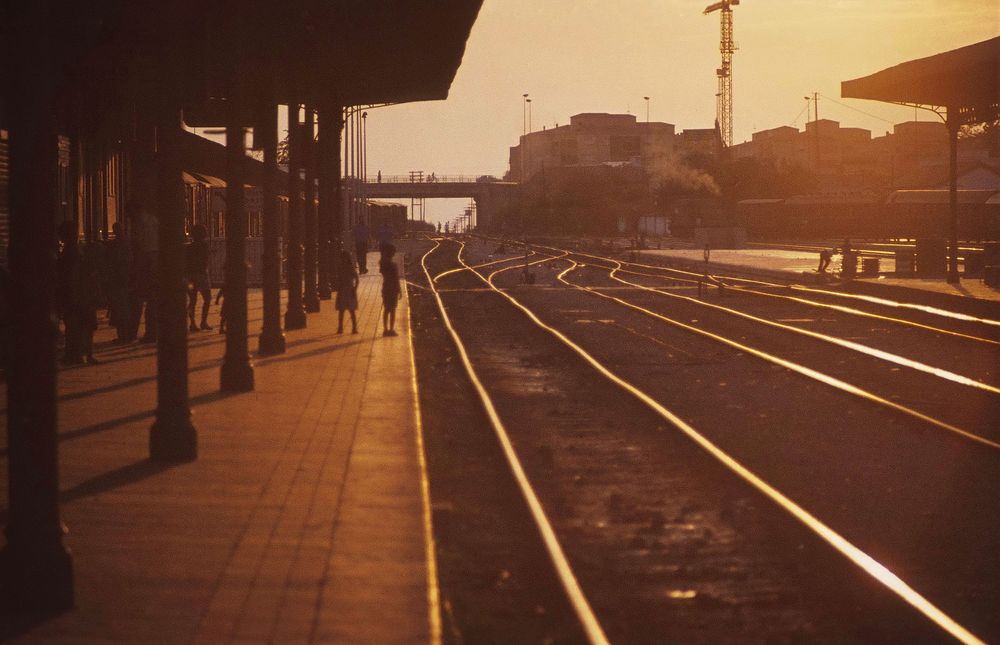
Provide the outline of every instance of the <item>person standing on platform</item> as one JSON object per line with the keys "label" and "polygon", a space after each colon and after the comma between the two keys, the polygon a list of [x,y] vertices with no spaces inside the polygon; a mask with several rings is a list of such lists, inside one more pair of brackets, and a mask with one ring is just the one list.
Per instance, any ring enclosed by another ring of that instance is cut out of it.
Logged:
{"label": "person standing on platform", "polygon": [[398,336],[394,329],[396,308],[401,292],[399,270],[393,258],[396,250],[394,245],[388,244],[382,249],[379,267],[383,279],[382,286],[383,308],[383,336]]}
{"label": "person standing on platform", "polygon": [[379,243],[379,247],[380,253],[388,245],[392,245],[394,241],[394,234],[392,229],[387,222],[383,222],[381,225],[377,234],[377,238]]}
{"label": "person standing on platform", "polygon": [[[210,307],[211,295],[209,268],[210,251],[207,240],[207,228],[201,224],[196,224],[192,229],[192,243],[186,247],[186,269],[189,285],[189,312],[190,332],[213,329],[208,323],[208,315]],[[195,311],[199,293],[202,297],[202,306],[200,328],[195,321]]]}
{"label": "person standing on platform", "polygon": [[60,224],[59,235],[62,246],[57,261],[57,303],[60,316],[64,321],[65,340],[63,364],[98,363],[93,355],[93,334],[97,326],[97,303],[99,299],[99,283],[96,266],[92,255],[81,251],[78,241],[76,224],[70,220]]}
{"label": "person standing on platform", "polygon": [[158,255],[158,221],[155,215],[146,210],[140,202],[132,200],[127,207],[132,257],[129,298],[131,306],[131,316],[129,333],[126,338],[133,341],[137,336],[140,319],[145,315],[145,331],[141,342],[155,342],[157,337],[156,320],[156,271]]}
{"label": "person standing on platform", "polygon": [[352,325],[352,334],[357,334],[356,310],[358,305],[357,300],[357,289],[359,278],[354,266],[354,260],[348,251],[342,250],[339,257],[338,283],[335,304],[338,314],[338,323],[337,334],[343,333],[343,321],[345,311],[349,312]]}
{"label": "person standing on platform", "polygon": [[369,240],[369,231],[363,220],[359,220],[355,226],[353,232],[358,269],[358,273],[363,274],[367,273],[367,255]]}
{"label": "person standing on platform", "polygon": [[129,246],[124,234],[120,223],[115,222],[112,227],[113,237],[107,244],[107,263],[108,267],[107,282],[107,292],[110,324],[117,329],[116,343],[126,341],[129,331],[131,316],[131,309],[129,301],[129,285],[130,265]]}

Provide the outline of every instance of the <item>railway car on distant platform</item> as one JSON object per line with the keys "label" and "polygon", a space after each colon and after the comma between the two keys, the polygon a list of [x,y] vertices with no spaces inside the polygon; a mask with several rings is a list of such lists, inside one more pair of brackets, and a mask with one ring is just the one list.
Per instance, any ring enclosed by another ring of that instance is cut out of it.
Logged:
{"label": "railway car on distant platform", "polygon": [[[889,239],[943,238],[950,234],[949,195],[948,190],[898,190],[883,196],[859,195],[807,195],[778,199],[752,199],[739,201],[736,206],[737,221],[744,226],[751,238],[768,240],[835,238]],[[959,190],[958,195],[958,237],[966,241],[1000,241],[1000,190]]]}
{"label": "railway car on distant platform", "polygon": [[388,224],[389,228],[397,235],[402,235],[406,229],[407,209],[405,205],[396,203],[373,200],[367,200],[368,210],[368,226],[370,231],[374,234],[381,229],[383,223]]}

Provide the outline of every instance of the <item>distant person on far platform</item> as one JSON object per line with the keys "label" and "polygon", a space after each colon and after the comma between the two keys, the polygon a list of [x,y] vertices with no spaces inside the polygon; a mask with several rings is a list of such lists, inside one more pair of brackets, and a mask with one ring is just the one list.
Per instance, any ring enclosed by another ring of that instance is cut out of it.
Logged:
{"label": "distant person on far platform", "polygon": [[377,183],[382,183],[382,174],[380,170],[377,173]]}
{"label": "distant person on far platform", "polygon": [[388,245],[392,245],[394,242],[394,234],[392,229],[387,222],[383,222],[380,227],[377,233],[377,237],[379,244],[380,253]]}
{"label": "distant person on far platform", "polygon": [[399,269],[393,258],[396,250],[393,244],[389,244],[382,249],[379,267],[383,279],[382,286],[383,308],[383,336],[398,336],[394,329],[396,309],[401,292]]}
{"label": "distant person on far platform", "polygon": [[359,220],[353,229],[353,233],[358,270],[360,274],[367,273],[367,255],[369,240],[369,230],[363,220]]}
{"label": "distant person on far platform", "polygon": [[338,284],[335,305],[338,312],[338,323],[337,334],[343,333],[343,321],[345,311],[349,312],[352,325],[352,334],[357,334],[356,310],[358,305],[357,298],[357,289],[359,278],[354,266],[354,260],[348,251],[342,250],[339,256],[339,269],[337,275]]}
{"label": "distant person on far platform", "polygon": [[826,273],[827,270],[831,262],[833,253],[830,249],[825,248],[820,251],[820,256],[819,265],[817,271],[820,273]]}

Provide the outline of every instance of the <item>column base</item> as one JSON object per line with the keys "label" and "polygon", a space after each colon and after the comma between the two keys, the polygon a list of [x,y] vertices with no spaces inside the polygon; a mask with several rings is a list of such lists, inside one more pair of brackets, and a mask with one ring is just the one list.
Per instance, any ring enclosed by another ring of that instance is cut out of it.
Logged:
{"label": "column base", "polygon": [[248,357],[244,357],[236,359],[225,358],[220,371],[220,389],[224,392],[244,392],[253,391],[254,387],[254,375],[252,366],[250,365]]}
{"label": "column base", "polygon": [[270,355],[281,354],[286,351],[286,346],[284,334],[279,330],[273,332],[269,331],[261,333],[259,337],[258,353],[262,355]]}
{"label": "column base", "polygon": [[9,543],[0,552],[0,589],[4,590],[0,602],[0,613],[21,616],[28,614],[52,614],[71,609],[74,605],[74,578],[71,553],[62,544],[59,539],[46,546],[33,543],[16,546]]}
{"label": "column base", "polygon": [[150,457],[152,461],[171,463],[193,461],[197,459],[197,432],[191,421],[189,410],[181,414],[163,414],[158,411],[156,420],[151,427],[149,441]]}
{"label": "column base", "polygon": [[303,329],[307,327],[306,313],[304,309],[289,309],[285,315],[284,326],[285,330]]}
{"label": "column base", "polygon": [[311,298],[307,298],[305,301],[304,306],[307,313],[316,313],[320,312],[320,303],[318,295]]}

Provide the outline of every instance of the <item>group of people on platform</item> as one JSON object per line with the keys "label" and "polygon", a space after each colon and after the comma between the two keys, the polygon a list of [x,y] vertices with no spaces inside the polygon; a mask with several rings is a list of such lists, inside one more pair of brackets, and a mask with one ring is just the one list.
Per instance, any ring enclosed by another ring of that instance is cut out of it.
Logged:
{"label": "group of people on platform", "polygon": [[[349,313],[352,326],[352,333],[357,333],[356,312],[358,308],[357,291],[360,275],[368,272],[367,261],[370,233],[364,222],[360,221],[353,229],[353,236],[355,244],[355,256],[345,249],[340,252],[337,275],[338,283],[335,305],[338,312],[338,326],[337,333],[343,333],[343,321],[345,312]],[[395,250],[393,230],[384,222],[377,233],[380,254],[379,269],[382,279],[381,293],[383,302],[382,316],[383,336],[396,336],[395,325],[395,312],[401,292],[399,269],[394,260]]]}
{"label": "group of people on platform", "polygon": [[[115,222],[108,240],[81,242],[76,222],[67,221],[60,224],[56,290],[57,312],[64,325],[65,344],[62,359],[63,364],[96,364],[92,339],[98,326],[98,310],[107,307],[109,325],[117,330],[115,342],[155,342],[157,337],[155,304],[157,295],[156,272],[159,251],[157,218],[136,200],[126,206],[127,228]],[[185,279],[188,286],[189,331],[212,330],[209,319],[212,298],[210,272],[211,254],[206,226],[196,223],[190,230],[190,243],[185,246]],[[344,313],[348,311],[356,334],[357,289],[359,274],[367,273],[368,229],[363,222],[354,227],[355,258],[347,250],[340,251],[337,283],[338,333],[342,333]],[[376,236],[381,254],[379,269],[383,279],[383,335],[395,336],[395,311],[400,293],[399,270],[394,261],[393,229],[383,223]],[[226,310],[223,285],[219,290],[214,304],[221,304],[219,332],[225,332]],[[144,318],[145,326],[141,338],[139,331]]]}
{"label": "group of people on platform", "polygon": [[97,328],[97,310],[106,305],[110,322],[117,331],[117,342],[137,341],[141,319],[145,316],[145,330],[141,340],[146,343],[156,341],[155,279],[158,251],[158,223],[155,216],[147,211],[136,201],[127,205],[128,234],[117,221],[108,240],[80,243],[76,222],[64,221],[58,229],[60,247],[57,260],[56,302],[58,315],[64,323],[65,345],[62,360],[65,364],[98,363],[93,354],[93,335]]}

